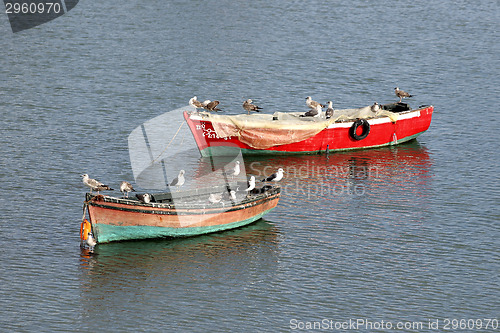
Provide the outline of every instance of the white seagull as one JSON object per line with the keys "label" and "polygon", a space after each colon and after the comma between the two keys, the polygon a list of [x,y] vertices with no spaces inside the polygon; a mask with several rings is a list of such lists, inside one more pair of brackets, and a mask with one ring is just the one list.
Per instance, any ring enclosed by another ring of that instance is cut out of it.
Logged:
{"label": "white seagull", "polygon": [[282,179],[284,174],[282,173],[284,172],[282,168],[279,168],[277,172],[278,173],[273,173],[272,175],[268,177],[263,179],[262,182],[269,181],[277,182],[281,180]]}
{"label": "white seagull", "polygon": [[181,186],[185,183],[185,179],[184,177],[185,171],[181,169],[178,175],[170,184],[170,186],[176,186],[177,188],[177,190],[179,190]]}
{"label": "white seagull", "polygon": [[128,198],[128,193],[133,191],[135,192],[134,188],[132,186],[129,182],[125,181],[122,181],[120,185],[120,190],[124,195],[124,197]]}
{"label": "white seagull", "polygon": [[304,114],[299,116],[300,117],[320,117],[322,112],[322,109],[321,105],[317,105],[315,108],[308,111]]}
{"label": "white seagull", "polygon": [[314,109],[318,106],[324,107],[325,106],[313,100],[312,99],[309,95],[307,98],[306,96],[306,104],[309,108]]}
{"label": "white seagull", "polygon": [[233,175],[232,173],[233,178],[238,176],[240,173],[240,161],[236,161],[233,169]]}
{"label": "white seagull", "polygon": [[403,98],[409,98],[413,96],[408,93],[408,92],[401,90],[397,87],[396,86],[395,91],[396,96],[400,98],[399,102],[401,102]]}
{"label": "white seagull", "polygon": [[89,232],[87,236],[86,242],[89,247],[91,247],[88,249],[92,252],[94,248],[97,243],[93,237],[91,232]]}
{"label": "white seagull", "polygon": [[380,107],[378,103],[376,101],[371,107],[371,111],[374,112],[378,112],[380,109]]}
{"label": "white seagull", "polygon": [[197,100],[197,96],[195,96],[189,100],[189,105],[190,105],[196,109],[201,108],[203,108],[204,107],[202,103]]}
{"label": "white seagull", "polygon": [[334,112],[333,107],[333,102],[331,101],[328,102],[328,107],[325,114],[326,115],[326,119],[328,119],[332,117]]}
{"label": "white seagull", "polygon": [[249,181],[248,182],[248,188],[244,191],[252,191],[255,187],[255,176],[251,176]]}
{"label": "white seagull", "polygon": [[150,203],[151,201],[151,195],[148,193],[144,193],[146,194],[136,194],[136,196],[141,202],[146,203]]}
{"label": "white seagull", "polygon": [[99,195],[99,191],[106,190],[114,190],[107,185],[106,185],[94,179],[89,178],[88,174],[85,174],[81,175],[83,183],[87,186],[91,188],[91,194],[93,190],[97,191]]}
{"label": "white seagull", "polygon": [[222,199],[222,193],[214,194],[216,193],[211,193],[208,199],[210,203],[214,204],[220,202]]}

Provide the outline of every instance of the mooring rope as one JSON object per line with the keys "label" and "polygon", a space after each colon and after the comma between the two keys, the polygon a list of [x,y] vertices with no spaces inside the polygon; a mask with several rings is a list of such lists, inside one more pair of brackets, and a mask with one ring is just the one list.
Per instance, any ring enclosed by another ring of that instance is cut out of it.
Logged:
{"label": "mooring rope", "polygon": [[173,137],[168,144],[163,150],[156,158],[151,161],[151,164],[155,164],[153,163],[158,160],[158,159],[169,147],[177,135],[184,124],[184,122],[183,121],[174,135]]}

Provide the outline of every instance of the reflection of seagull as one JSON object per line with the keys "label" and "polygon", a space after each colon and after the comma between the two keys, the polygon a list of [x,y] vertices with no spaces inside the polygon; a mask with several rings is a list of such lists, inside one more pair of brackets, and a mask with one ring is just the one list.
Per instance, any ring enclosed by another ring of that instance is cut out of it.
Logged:
{"label": "reflection of seagull", "polygon": [[371,111],[374,112],[378,112],[380,109],[379,105],[376,101],[371,107]]}
{"label": "reflection of seagull", "polygon": [[128,193],[132,191],[135,191],[131,184],[130,183],[126,181],[122,181],[120,185],[120,190],[124,195],[124,197],[128,198]]}
{"label": "reflection of seagull", "polygon": [[280,181],[283,177],[283,169],[281,168],[279,168],[277,172],[278,173],[273,173],[272,175],[268,177],[263,179],[262,182],[267,181],[272,181],[276,182]]}
{"label": "reflection of seagull", "polygon": [[177,187],[177,191],[185,182],[185,178],[184,177],[185,171],[181,169],[177,177],[173,179],[173,180],[170,184],[170,186],[175,186]]}
{"label": "reflection of seagull", "polygon": [[251,99],[247,99],[243,104],[243,107],[247,112],[249,115],[251,111],[261,112],[258,110],[263,109],[253,104]]}
{"label": "reflection of seagull", "polygon": [[408,92],[401,90],[397,87],[396,86],[395,91],[396,96],[400,98],[399,102],[401,102],[403,98],[409,98],[413,96],[408,93]]}
{"label": "reflection of seagull", "polygon": [[151,195],[147,193],[143,194],[136,194],[136,196],[141,202],[146,203],[150,203],[151,201]]}
{"label": "reflection of seagull", "polygon": [[215,100],[213,101],[207,100],[202,103],[204,108],[209,111],[213,111],[217,112],[218,111],[222,111],[222,110],[216,107],[219,105],[219,101]]}
{"label": "reflection of seagull", "polygon": [[309,95],[306,99],[306,104],[309,108],[314,109],[318,106],[324,107],[325,106],[313,100],[312,99]]}
{"label": "reflection of seagull", "polygon": [[233,167],[233,172],[232,176],[235,177],[237,177],[240,173],[240,161],[236,161],[235,164],[234,169]]}
{"label": "reflection of seagull", "polygon": [[81,175],[83,183],[89,187],[91,188],[91,194],[93,189],[94,190],[98,192],[104,190],[114,190],[107,185],[106,185],[94,179],[89,178],[88,174],[85,174]]}
{"label": "reflection of seagull", "polygon": [[326,115],[326,119],[328,119],[332,117],[334,112],[333,107],[333,102],[331,101],[328,102],[328,107],[325,114]]}
{"label": "reflection of seagull", "polygon": [[90,248],[90,251],[93,251],[94,248],[97,243],[93,237],[91,232],[89,232],[87,237],[86,242]]}
{"label": "reflection of seagull", "polygon": [[320,117],[321,115],[322,109],[320,105],[319,105],[314,109],[312,109],[308,111],[304,114],[299,116],[300,117]]}
{"label": "reflection of seagull", "polygon": [[210,203],[214,204],[220,202],[222,199],[222,193],[214,194],[216,193],[211,193],[208,199]]}
{"label": "reflection of seagull", "polygon": [[248,188],[244,191],[250,191],[254,189],[255,187],[255,177],[253,176],[251,176],[249,181],[248,182]]}
{"label": "reflection of seagull", "polygon": [[190,105],[196,109],[201,108],[203,108],[203,104],[197,100],[197,96],[195,96],[189,100],[189,105]]}

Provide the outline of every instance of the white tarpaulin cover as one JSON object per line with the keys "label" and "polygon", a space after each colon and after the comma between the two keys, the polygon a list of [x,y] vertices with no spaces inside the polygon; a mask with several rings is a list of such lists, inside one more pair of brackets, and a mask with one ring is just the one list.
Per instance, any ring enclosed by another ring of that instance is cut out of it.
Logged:
{"label": "white tarpaulin cover", "polygon": [[203,112],[201,113],[203,117],[208,117],[212,124],[217,135],[222,138],[233,136],[238,137],[240,141],[256,149],[266,149],[275,146],[298,142],[310,138],[337,121],[352,121],[358,118],[367,119],[377,118],[386,116],[390,118],[392,122],[397,122],[397,113],[384,110],[380,110],[375,113],[371,111],[371,106],[354,109],[344,109],[334,110],[334,114],[330,119],[326,119],[324,111],[320,117],[298,117],[304,113],[292,112],[277,112],[273,114],[229,115],[221,115]]}

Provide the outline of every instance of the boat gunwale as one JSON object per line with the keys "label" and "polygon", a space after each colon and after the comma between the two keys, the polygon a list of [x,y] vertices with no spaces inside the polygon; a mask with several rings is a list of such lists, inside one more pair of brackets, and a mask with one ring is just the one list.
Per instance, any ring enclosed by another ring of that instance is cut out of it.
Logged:
{"label": "boat gunwale", "polygon": [[[281,194],[281,187],[274,185],[272,188],[264,193],[255,195],[256,196],[237,203],[226,206],[218,204],[216,207],[207,207],[208,204],[189,207],[177,207],[173,204],[167,203],[145,203],[138,201],[108,196],[87,194],[86,205],[100,208],[124,211],[129,212],[162,215],[202,215],[236,211],[260,205],[279,198]],[[121,206],[113,205],[117,204]]]}

